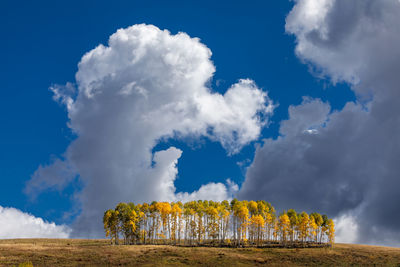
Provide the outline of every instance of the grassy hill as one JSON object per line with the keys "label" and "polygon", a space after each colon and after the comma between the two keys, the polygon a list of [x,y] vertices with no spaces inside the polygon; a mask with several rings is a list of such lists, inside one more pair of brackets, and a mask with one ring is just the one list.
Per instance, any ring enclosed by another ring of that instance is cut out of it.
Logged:
{"label": "grassy hill", "polygon": [[39,239],[20,239],[16,240],[0,240],[0,266],[11,266],[29,262],[36,266],[163,266],[259,266],[267,264],[271,266],[393,266],[400,266],[400,248],[396,248],[343,244],[335,244],[334,248],[298,248],[294,249],[274,248],[221,248],[199,247],[182,247],[146,245],[132,246],[110,246],[107,240]]}

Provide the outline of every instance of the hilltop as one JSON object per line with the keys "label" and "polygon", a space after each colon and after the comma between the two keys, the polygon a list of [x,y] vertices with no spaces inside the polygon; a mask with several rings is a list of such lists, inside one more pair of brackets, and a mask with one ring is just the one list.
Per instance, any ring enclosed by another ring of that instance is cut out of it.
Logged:
{"label": "hilltop", "polygon": [[47,239],[16,239],[12,240],[0,240],[0,266],[7,266],[30,262],[35,266],[113,266],[117,265],[128,266],[260,266],[266,264],[273,266],[347,266],[351,265],[362,266],[400,266],[400,248],[395,248],[347,244],[335,244],[333,248],[298,248],[294,249],[278,248],[226,248],[204,247],[178,247],[162,245],[150,245],[114,246],[109,244],[109,240]]}

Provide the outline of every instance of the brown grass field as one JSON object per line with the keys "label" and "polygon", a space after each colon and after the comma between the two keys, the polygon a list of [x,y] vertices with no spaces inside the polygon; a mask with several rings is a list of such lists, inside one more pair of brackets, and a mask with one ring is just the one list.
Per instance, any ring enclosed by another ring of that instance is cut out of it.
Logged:
{"label": "brown grass field", "polygon": [[224,248],[202,247],[178,247],[162,245],[112,246],[107,240],[42,239],[18,239],[16,240],[0,240],[0,266],[38,266],[260,266],[264,265],[273,266],[400,266],[400,248],[396,248],[343,244],[335,244],[333,248],[296,248],[292,249],[280,248]]}

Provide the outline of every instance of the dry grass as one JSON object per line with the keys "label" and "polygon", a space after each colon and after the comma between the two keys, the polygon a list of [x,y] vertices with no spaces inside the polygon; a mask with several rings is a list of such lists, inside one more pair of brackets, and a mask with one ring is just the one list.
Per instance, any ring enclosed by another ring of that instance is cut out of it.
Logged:
{"label": "dry grass", "polygon": [[110,246],[107,240],[37,239],[21,239],[17,240],[0,240],[0,266],[17,266],[23,263],[31,263],[35,266],[259,266],[268,264],[270,266],[400,266],[400,248],[379,247],[359,245],[337,244],[332,249],[324,248],[287,249],[281,248],[221,248],[199,247],[178,247],[158,245],[124,246]]}

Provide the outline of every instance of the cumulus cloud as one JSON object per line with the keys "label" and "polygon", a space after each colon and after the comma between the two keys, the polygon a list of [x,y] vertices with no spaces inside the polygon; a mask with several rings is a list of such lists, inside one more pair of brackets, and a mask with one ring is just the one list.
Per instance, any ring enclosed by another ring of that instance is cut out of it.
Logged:
{"label": "cumulus cloud", "polygon": [[372,93],[377,94],[379,91],[397,89],[392,86],[384,86],[384,78],[395,79],[394,74],[399,66],[400,51],[396,48],[400,41],[400,30],[397,26],[399,22],[399,1],[393,0],[376,1],[372,0],[365,1],[361,0],[352,1],[336,0],[297,0],[295,5],[286,19],[286,32],[296,35],[296,54],[313,68],[318,74],[330,78],[333,82],[344,81],[354,85],[353,89],[360,96]]}
{"label": "cumulus cloud", "polygon": [[356,220],[354,216],[345,214],[339,217],[334,220],[335,224],[335,242],[342,243],[353,243],[357,242],[358,230],[358,225]]}
{"label": "cumulus cloud", "polygon": [[29,214],[23,212],[17,209],[13,208],[4,207],[0,206],[0,239],[19,238],[68,238],[70,234],[71,230],[69,227],[62,225],[57,225],[52,222],[47,222],[42,219]]}
{"label": "cumulus cloud", "polygon": [[149,25],[135,25],[128,28],[119,30],[110,37],[107,46],[101,45],[85,54],[79,62],[75,85],[53,86],[54,98],[66,106],[69,119],[68,125],[77,136],[67,149],[63,159],[55,160],[53,164],[38,169],[27,184],[26,192],[33,195],[52,188],[60,190],[74,177],[78,177],[84,186],[82,191],[76,193],[75,198],[82,211],[74,225],[73,235],[90,237],[102,235],[101,218],[103,211],[122,201],[134,201],[171,200],[205,198],[227,198],[236,187],[229,181],[226,185],[219,183],[213,183],[203,186],[192,194],[175,192],[174,181],[178,172],[176,165],[182,154],[180,149],[173,147],[163,151],[152,152],[153,147],[159,142],[168,138],[195,137],[204,136],[219,143],[231,154],[237,153],[244,145],[258,139],[261,129],[267,124],[274,107],[266,92],[260,89],[251,79],[241,79],[223,94],[215,93],[207,85],[216,69],[210,59],[211,51],[197,38],[192,38],[184,33],[172,34],[168,31]]}
{"label": "cumulus cloud", "polygon": [[180,201],[185,202],[196,200],[210,200],[219,201],[228,200],[232,199],[234,195],[238,192],[239,188],[237,184],[229,179],[227,179],[226,184],[218,183],[211,183],[201,186],[199,190],[192,192],[193,193],[181,192],[176,194],[176,199]]}
{"label": "cumulus cloud", "polygon": [[[356,235],[350,239],[355,242],[391,245],[400,245],[399,206],[400,169],[398,163],[400,156],[400,104],[398,106],[400,77],[398,73],[400,66],[400,16],[400,2],[395,0],[376,1],[372,0],[297,0],[292,10],[286,19],[286,31],[296,37],[296,54],[304,62],[309,65],[314,74],[330,79],[333,83],[343,81],[348,83],[357,96],[357,101],[347,103],[341,111],[332,111],[329,104],[316,99],[305,99],[301,105],[289,107],[289,118],[281,123],[280,136],[276,139],[265,139],[263,146],[257,149],[253,164],[249,167],[246,178],[239,193],[240,198],[263,198],[271,201],[281,208],[294,207],[301,210],[325,212],[332,217],[336,217],[340,226],[346,223],[353,229],[357,228]],[[344,231],[339,231],[342,237]]]}

